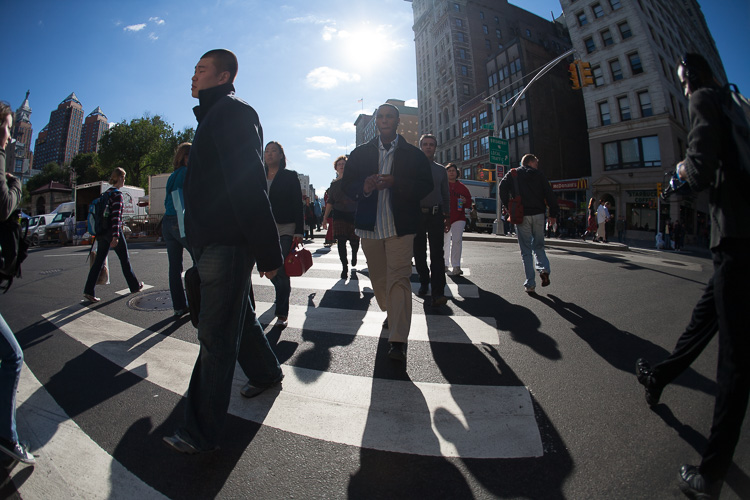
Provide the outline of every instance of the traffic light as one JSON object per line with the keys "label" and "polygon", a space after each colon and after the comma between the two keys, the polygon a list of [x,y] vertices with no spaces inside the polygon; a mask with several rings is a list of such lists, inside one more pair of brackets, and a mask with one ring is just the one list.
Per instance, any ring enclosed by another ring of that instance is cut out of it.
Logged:
{"label": "traffic light", "polygon": [[482,181],[486,181],[486,170],[482,169],[477,169],[477,180]]}
{"label": "traffic light", "polygon": [[483,180],[487,182],[494,182],[493,175],[495,173],[493,169],[483,169],[484,176]]}
{"label": "traffic light", "polygon": [[590,63],[582,61],[578,61],[578,65],[580,70],[580,75],[581,77],[580,82],[581,86],[594,85],[594,81],[591,69],[590,67]]}
{"label": "traffic light", "polygon": [[575,62],[570,63],[569,67],[569,71],[572,90],[576,90],[581,89],[581,85],[580,76],[578,70],[578,60],[573,61]]}

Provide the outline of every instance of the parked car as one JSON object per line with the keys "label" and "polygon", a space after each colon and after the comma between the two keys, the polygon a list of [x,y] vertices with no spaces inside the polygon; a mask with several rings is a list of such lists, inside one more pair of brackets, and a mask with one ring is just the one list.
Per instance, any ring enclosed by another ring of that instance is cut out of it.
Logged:
{"label": "parked car", "polygon": [[39,245],[40,241],[44,239],[45,232],[47,224],[51,223],[56,214],[44,214],[42,215],[32,216],[28,221],[28,232],[27,236],[33,246]]}
{"label": "parked car", "polygon": [[66,212],[58,212],[51,221],[49,221],[45,229],[43,237],[40,237],[40,241],[47,243],[48,242],[65,242],[68,238],[64,235],[65,229],[65,220],[72,216],[72,211],[68,211]]}

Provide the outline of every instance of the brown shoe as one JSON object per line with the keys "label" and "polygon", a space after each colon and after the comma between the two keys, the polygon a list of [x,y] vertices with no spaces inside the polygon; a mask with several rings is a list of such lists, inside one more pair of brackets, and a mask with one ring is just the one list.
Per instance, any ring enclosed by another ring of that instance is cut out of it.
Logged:
{"label": "brown shoe", "polygon": [[549,273],[545,272],[541,272],[540,274],[542,288],[550,285]]}

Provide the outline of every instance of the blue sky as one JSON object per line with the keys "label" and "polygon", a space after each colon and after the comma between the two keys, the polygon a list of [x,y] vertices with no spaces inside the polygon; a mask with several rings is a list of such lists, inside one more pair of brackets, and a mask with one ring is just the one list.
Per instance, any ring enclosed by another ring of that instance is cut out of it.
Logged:
{"label": "blue sky", "polygon": [[[48,121],[50,112],[73,91],[83,104],[85,116],[99,105],[110,121],[130,120],[148,114],[162,116],[178,130],[195,124],[192,108],[198,102],[190,96],[190,77],[201,54],[213,48],[229,48],[239,56],[240,68],[235,84],[238,94],[259,111],[266,141],[277,140],[285,147],[289,167],[308,175],[320,195],[334,177],[333,159],[353,149],[355,118],[363,111],[370,114],[377,105],[390,98],[416,101],[416,68],[411,3],[401,0],[360,1],[356,0],[287,1],[227,0],[198,2],[193,0],[114,1],[6,0],[2,2],[4,32],[0,36],[0,44],[5,50],[4,78],[0,81],[0,97],[17,109],[29,89],[34,139]],[[750,4],[749,0],[703,1],[704,12],[731,81],[750,96],[750,73],[747,52],[750,42]],[[562,12],[557,0],[519,0],[514,3],[547,19]]]}

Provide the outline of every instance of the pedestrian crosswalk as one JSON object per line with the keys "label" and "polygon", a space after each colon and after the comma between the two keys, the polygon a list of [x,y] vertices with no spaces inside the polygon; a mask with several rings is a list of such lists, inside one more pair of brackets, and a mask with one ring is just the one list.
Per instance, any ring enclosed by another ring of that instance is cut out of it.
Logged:
{"label": "pedestrian crosswalk", "polygon": [[[292,434],[344,445],[416,455],[470,458],[518,458],[542,456],[544,452],[530,392],[524,385],[489,385],[482,380],[473,384],[457,384],[381,378],[337,371],[317,370],[282,360],[285,377],[281,390],[271,390],[249,401],[239,396],[239,389],[247,379],[237,366],[229,412],[235,416]],[[175,394],[185,394],[198,351],[196,342],[155,332],[109,315],[106,309],[94,309],[77,303],[44,314],[44,319],[69,336],[117,366]],[[348,338],[377,339],[388,335],[381,325],[386,313],[376,308],[374,299],[366,310],[347,309],[345,299],[334,307],[301,299],[293,293],[288,326],[280,334],[304,339],[307,332]],[[421,344],[463,345],[467,348],[501,347],[510,339],[498,331],[496,318],[456,314],[432,314],[429,309],[414,306],[409,347]],[[360,263],[352,269],[348,279],[337,277],[341,271],[337,253],[318,245],[307,245],[315,254],[314,266],[303,276],[292,278],[292,290],[334,291],[341,295],[359,298],[372,293],[364,256],[360,250]],[[273,327],[273,288],[271,282],[254,274],[257,314],[269,334]],[[459,301],[479,297],[480,290],[466,278],[469,270],[460,280],[449,280],[445,294]],[[342,350],[349,348],[349,340],[341,343]],[[412,283],[415,293],[418,286],[416,276]]]}

